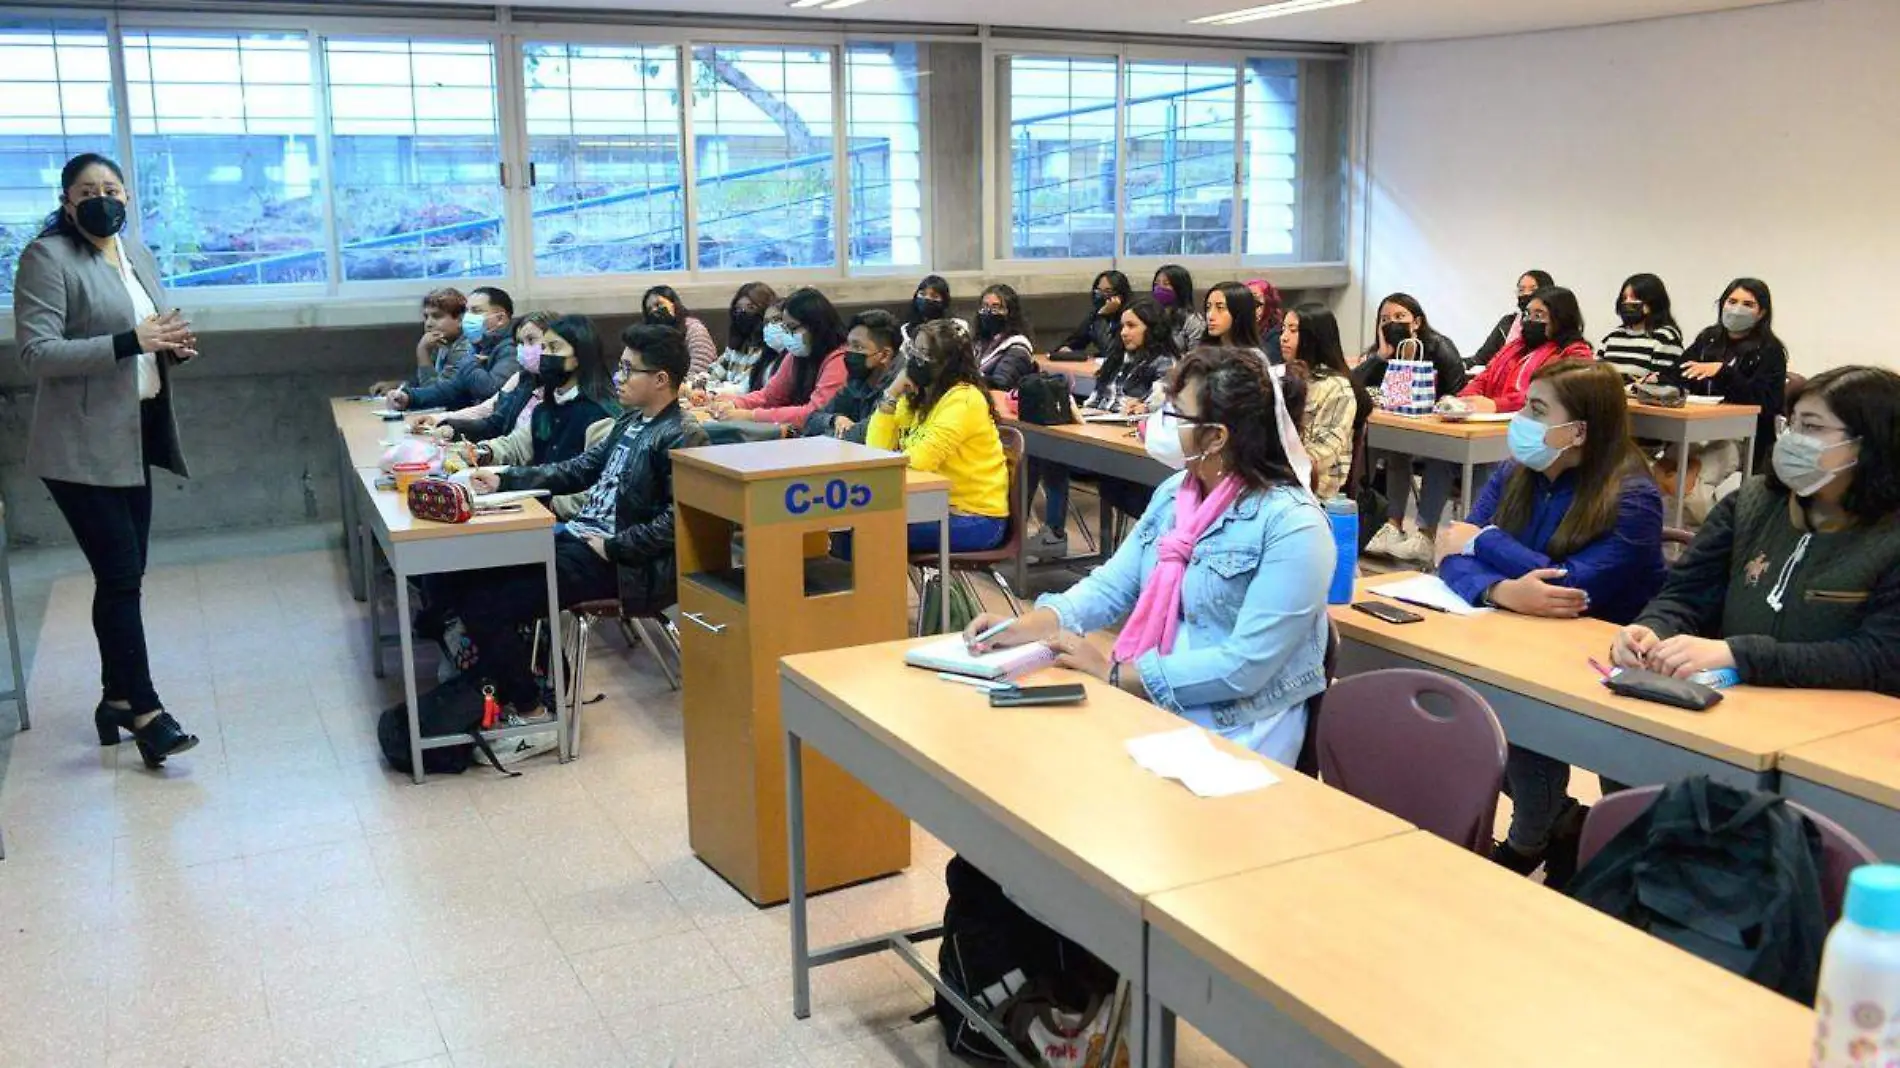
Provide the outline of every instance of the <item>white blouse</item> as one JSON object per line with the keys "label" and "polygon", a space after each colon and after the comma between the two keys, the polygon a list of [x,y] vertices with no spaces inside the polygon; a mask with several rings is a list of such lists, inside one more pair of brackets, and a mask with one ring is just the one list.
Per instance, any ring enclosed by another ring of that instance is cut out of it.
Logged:
{"label": "white blouse", "polygon": [[[158,313],[149,295],[132,270],[126,248],[121,242],[118,247],[119,273],[133,306],[135,323],[141,323]],[[141,400],[149,400],[157,397],[162,389],[162,380],[159,373],[156,354],[141,352],[136,356],[138,394]]]}

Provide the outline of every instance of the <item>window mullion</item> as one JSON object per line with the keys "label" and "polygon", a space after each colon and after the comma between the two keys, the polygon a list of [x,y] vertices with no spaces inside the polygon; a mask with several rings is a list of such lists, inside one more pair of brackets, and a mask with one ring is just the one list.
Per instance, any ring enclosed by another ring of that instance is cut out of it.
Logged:
{"label": "window mullion", "polygon": [[682,187],[682,231],[684,239],[684,267],[690,277],[697,278],[699,269],[699,235],[695,118],[696,102],[693,89],[696,78],[693,40],[679,44],[679,98],[681,102],[681,136],[680,140]]}
{"label": "window mullion", "polygon": [[1126,260],[1126,220],[1130,202],[1127,187],[1127,162],[1128,96],[1127,89],[1128,65],[1126,48],[1121,48],[1115,56],[1115,84],[1116,98],[1114,136],[1115,181],[1114,242],[1110,261],[1119,265]]}
{"label": "window mullion", "polygon": [[509,282],[532,290],[535,278],[532,155],[525,127],[525,83],[519,37],[509,32],[495,38],[495,83],[498,96],[499,153],[507,179],[502,196],[503,224],[501,229],[507,244],[504,272]]}
{"label": "window mullion", "polygon": [[846,47],[841,43],[833,46],[832,99],[834,176],[833,181],[834,252],[838,271],[841,276],[850,274],[851,266],[850,247],[853,200],[851,196],[851,161],[848,149],[848,110],[846,98],[848,76],[845,65],[848,60]]}
{"label": "window mullion", "polygon": [[[124,172],[126,188],[136,195],[143,194],[139,183],[137,162],[131,122],[131,107],[124,53],[123,31],[118,14],[107,15],[108,52],[112,84],[115,141],[118,146],[118,160]],[[135,236],[144,244],[142,208],[131,213]],[[65,120],[62,114],[62,129]]]}
{"label": "window mullion", "polygon": [[311,56],[314,130],[322,195],[325,261],[326,293],[333,296],[340,292],[342,281],[342,266],[340,248],[340,233],[337,221],[337,190],[333,154],[334,141],[330,118],[328,66],[323,46],[323,35],[313,25],[308,32],[307,42]]}

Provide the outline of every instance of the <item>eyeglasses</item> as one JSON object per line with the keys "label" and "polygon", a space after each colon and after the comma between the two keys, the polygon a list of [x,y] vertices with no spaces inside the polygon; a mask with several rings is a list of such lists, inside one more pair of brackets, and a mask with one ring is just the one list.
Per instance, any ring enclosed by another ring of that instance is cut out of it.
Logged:
{"label": "eyeglasses", "polygon": [[1818,436],[1830,433],[1846,434],[1850,432],[1845,426],[1826,424],[1813,420],[1803,420],[1799,422],[1792,422],[1785,416],[1777,416],[1775,422],[1776,437],[1780,436],[1791,430],[1807,436]]}
{"label": "eyeglasses", "polygon": [[660,369],[636,367],[623,362],[618,367],[614,376],[615,385],[622,384],[637,374],[655,374],[660,373]]}
{"label": "eyeglasses", "polygon": [[1192,425],[1206,425],[1213,426],[1222,425],[1219,420],[1188,415],[1181,412],[1172,400],[1164,403],[1161,410],[1164,417],[1171,417],[1180,422]]}

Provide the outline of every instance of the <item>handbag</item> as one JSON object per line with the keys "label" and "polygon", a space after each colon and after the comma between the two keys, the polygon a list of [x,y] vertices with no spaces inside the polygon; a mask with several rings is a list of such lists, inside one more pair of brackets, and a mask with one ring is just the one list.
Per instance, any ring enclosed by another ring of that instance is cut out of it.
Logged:
{"label": "handbag", "polygon": [[1636,698],[1694,711],[1704,711],[1723,700],[1723,695],[1712,687],[1695,682],[1640,669],[1623,668],[1613,673],[1604,680],[1604,685],[1617,695]]}
{"label": "handbag", "polygon": [[445,479],[423,478],[410,484],[407,499],[408,509],[414,518],[443,523],[468,523],[474,514],[473,493],[465,486]]}
{"label": "handbag", "polygon": [[1044,426],[1056,426],[1072,424],[1076,421],[1073,410],[1072,383],[1068,376],[1060,374],[1038,373],[1024,376],[1018,383],[1016,393],[1018,417],[1021,421]]}
{"label": "handbag", "polygon": [[1686,407],[1686,402],[1684,391],[1678,387],[1658,384],[1637,384],[1633,391],[1633,399],[1642,405],[1671,409]]}
{"label": "handbag", "polygon": [[1395,355],[1388,363],[1380,388],[1379,406],[1386,411],[1409,416],[1423,416],[1431,413],[1437,398],[1436,366],[1424,355],[1424,345],[1417,338],[1405,338],[1396,346]]}

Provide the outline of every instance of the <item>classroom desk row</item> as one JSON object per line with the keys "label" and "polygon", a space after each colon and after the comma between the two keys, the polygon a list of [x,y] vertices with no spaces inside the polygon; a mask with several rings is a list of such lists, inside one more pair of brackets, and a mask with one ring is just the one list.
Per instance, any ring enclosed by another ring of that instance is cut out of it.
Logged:
{"label": "classroom desk row", "polygon": [[[1025,909],[1088,948],[1130,981],[1135,1065],[1171,1065],[1176,1014],[1248,1064],[1433,1066],[1791,1064],[1809,1048],[1812,1012],[1460,849],[1316,781],[1276,767],[1279,783],[1252,793],[1205,800],[1138,767],[1123,749],[1127,739],[1181,727],[1168,712],[1086,677],[1087,707],[992,709],[982,693],[902,666],[904,642],[788,657],[781,664],[781,716],[786,744],[794,1014],[807,1014],[813,967],[886,950],[929,972],[914,944],[933,932],[912,930],[816,950],[807,941],[800,757],[810,743],[993,878]],[[1053,669],[1036,681],[1077,681]],[[1263,759],[1217,739],[1216,744],[1247,759]]]}

